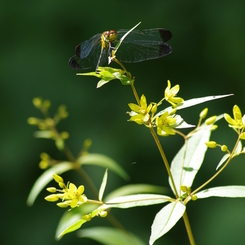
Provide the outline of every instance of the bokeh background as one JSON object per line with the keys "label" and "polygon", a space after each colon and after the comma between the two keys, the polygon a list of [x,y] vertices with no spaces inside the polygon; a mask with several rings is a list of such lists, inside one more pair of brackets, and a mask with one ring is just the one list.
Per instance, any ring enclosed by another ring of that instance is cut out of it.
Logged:
{"label": "bokeh background", "polygon": [[[51,114],[61,104],[66,104],[70,116],[58,126],[61,131],[68,130],[71,136],[67,142],[75,155],[79,152],[85,139],[90,137],[93,142],[90,152],[106,154],[122,165],[131,177],[130,183],[144,183],[168,186],[167,175],[153,140],[146,128],[127,121],[128,117],[125,113],[128,109],[127,103],[135,101],[130,87],[122,86],[119,81],[112,82],[100,89],[96,89],[97,78],[91,77],[79,77],[68,67],[68,60],[74,53],[75,46],[80,42],[89,38],[95,34],[110,29],[129,29],[142,20],[141,29],[160,27],[170,29],[174,36],[169,42],[173,49],[172,54],[161,59],[126,66],[136,78],[136,87],[139,94],[145,93],[149,101],[160,101],[169,78],[173,85],[180,84],[180,96],[186,99],[203,96],[234,93],[233,97],[211,102],[179,112],[189,123],[196,124],[199,112],[205,107],[209,107],[209,115],[227,113],[231,114],[233,105],[238,104],[244,113],[245,71],[245,4],[244,0],[230,1],[175,1],[165,1],[161,0],[149,1],[136,0],[132,1],[97,1],[93,0],[73,1],[44,1],[0,1],[0,100],[1,123],[0,132],[0,182],[1,186],[0,231],[0,243],[13,245],[22,244],[48,245],[85,244],[93,245],[99,243],[86,239],[78,239],[74,233],[68,235],[58,242],[54,240],[56,226],[64,210],[44,201],[46,190],[41,193],[32,207],[26,207],[26,199],[34,182],[42,172],[38,167],[40,152],[46,152],[56,159],[62,159],[63,155],[56,149],[52,141],[41,139],[34,139],[33,132],[37,129],[27,124],[27,118],[31,116],[41,117],[41,113],[32,106],[32,98],[39,96],[52,101]],[[226,199],[215,198],[189,203],[187,210],[197,245],[216,244],[240,244],[244,243],[245,199]],[[150,234],[150,227],[156,213],[162,207],[158,205],[153,207],[137,208],[129,210],[113,210],[113,214],[131,231],[134,232],[147,242]],[[245,158],[241,156],[232,162],[224,172],[209,186],[224,185],[245,184]],[[207,157],[195,181],[193,188],[197,187],[213,175],[222,154],[219,150],[208,151]],[[182,219],[175,228],[154,244],[189,244]],[[236,139],[235,133],[230,130],[224,122],[220,122],[218,131],[213,133],[212,138],[231,147]],[[184,142],[177,136],[160,139],[170,161]],[[127,183],[110,172],[107,192]],[[88,168],[89,173],[98,187],[104,171],[98,168]],[[64,176],[78,185],[82,182],[76,173],[70,173]],[[86,225],[88,227],[98,224],[97,219]],[[106,219],[99,223],[110,226]]]}

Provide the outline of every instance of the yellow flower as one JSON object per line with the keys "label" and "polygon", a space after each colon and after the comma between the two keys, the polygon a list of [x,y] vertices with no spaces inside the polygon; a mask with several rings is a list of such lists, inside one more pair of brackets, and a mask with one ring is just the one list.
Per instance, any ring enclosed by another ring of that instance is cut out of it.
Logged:
{"label": "yellow flower", "polygon": [[229,115],[225,113],[224,116],[225,120],[229,123],[229,126],[235,129],[240,129],[244,127],[243,121],[242,118],[242,114],[239,107],[236,104],[233,108],[233,113],[234,119]]}
{"label": "yellow flower", "polygon": [[162,116],[156,118],[157,132],[158,135],[162,136],[175,135],[175,131],[173,127],[175,126],[176,122],[177,119],[173,117],[173,115],[167,111],[160,115]]}
{"label": "yellow flower", "polygon": [[171,89],[171,84],[169,80],[168,81],[168,85],[166,89],[165,90],[165,100],[169,102],[172,106],[173,108],[177,107],[177,105],[182,103],[185,101],[180,97],[175,97],[177,94],[180,88],[179,89],[179,85],[177,85],[172,88]]}
{"label": "yellow flower", "polygon": [[142,94],[140,101],[140,106],[136,104],[130,103],[128,104],[131,110],[133,110],[128,114],[132,117],[128,120],[133,121],[140,125],[142,124],[146,124],[149,120],[150,118],[150,114],[149,114],[152,108],[152,104],[151,103],[148,107],[147,104],[146,97],[143,95]]}
{"label": "yellow flower", "polygon": [[71,204],[70,205],[72,209],[78,205],[85,203],[87,200],[87,199],[85,195],[82,195],[84,191],[84,187],[85,186],[81,185],[77,188],[73,183],[70,183],[67,192],[65,194],[64,199],[69,200],[69,199],[71,200]]}
{"label": "yellow flower", "polygon": [[82,185],[81,184],[78,188],[72,183],[68,183],[67,186],[64,183],[64,182],[63,178],[56,174],[52,174],[54,179],[59,185],[59,186],[63,189],[59,190],[53,187],[47,188],[48,191],[52,193],[59,192],[59,194],[52,194],[46,197],[45,196],[45,200],[52,202],[58,201],[60,199],[63,201],[57,204],[60,207],[64,208],[68,206],[72,208],[74,208],[86,202],[87,201],[87,197],[83,194],[84,190],[84,186]]}

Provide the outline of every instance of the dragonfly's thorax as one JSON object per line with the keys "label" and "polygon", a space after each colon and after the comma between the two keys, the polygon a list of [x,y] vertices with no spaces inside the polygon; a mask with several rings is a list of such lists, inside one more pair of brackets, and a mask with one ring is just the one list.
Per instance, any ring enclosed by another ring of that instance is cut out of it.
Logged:
{"label": "dragonfly's thorax", "polygon": [[101,38],[101,43],[103,48],[108,49],[109,45],[117,39],[117,34],[115,30],[109,30],[111,31],[106,31],[102,33]]}

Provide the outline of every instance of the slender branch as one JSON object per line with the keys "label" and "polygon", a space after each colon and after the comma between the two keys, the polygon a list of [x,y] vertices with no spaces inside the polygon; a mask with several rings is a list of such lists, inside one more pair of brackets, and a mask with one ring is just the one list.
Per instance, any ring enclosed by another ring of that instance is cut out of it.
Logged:
{"label": "slender branch", "polygon": [[229,158],[225,164],[208,180],[203,184],[191,193],[191,195],[195,194],[196,193],[206,186],[207,185],[221,173],[227,166],[230,162],[239,142],[239,136],[238,139],[231,153]]}
{"label": "slender branch", "polygon": [[189,240],[191,245],[195,245],[195,243],[191,228],[187,214],[186,210],[183,216],[184,221],[188,236]]}
{"label": "slender branch", "polygon": [[131,83],[131,87],[133,91],[133,93],[137,102],[137,103],[140,107],[140,100],[134,85],[135,84]]}
{"label": "slender branch", "polygon": [[159,140],[153,128],[154,127],[150,127],[150,130],[153,137],[157,145],[158,149],[160,153],[164,163],[169,176],[173,187],[174,189],[175,195],[177,199],[179,197],[174,181],[171,173],[169,164],[165,154],[163,150]]}

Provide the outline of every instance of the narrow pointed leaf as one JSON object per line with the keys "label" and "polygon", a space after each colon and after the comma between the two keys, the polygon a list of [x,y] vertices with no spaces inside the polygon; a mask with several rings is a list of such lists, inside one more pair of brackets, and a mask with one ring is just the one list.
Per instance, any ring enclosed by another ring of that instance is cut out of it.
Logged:
{"label": "narrow pointed leaf", "polygon": [[234,157],[236,156],[239,155],[242,150],[242,143],[240,140],[239,142],[234,152],[233,158]]}
{"label": "narrow pointed leaf", "polygon": [[68,211],[66,211],[61,218],[56,229],[56,239],[58,239],[59,235],[65,230],[73,224],[77,222],[81,219],[81,215],[80,213],[79,208],[75,208]]}
{"label": "narrow pointed leaf", "polygon": [[73,164],[70,162],[63,162],[56,165],[55,165],[47,170],[37,179],[32,188],[30,192],[27,200],[27,204],[28,206],[32,206],[35,200],[38,195],[45,187],[49,182],[53,180],[53,174],[61,174],[69,170],[73,169]]}
{"label": "narrow pointed leaf", "polygon": [[87,220],[85,220],[81,219],[77,221],[71,225],[62,232],[60,233],[58,237],[59,239],[66,234],[74,231],[80,228],[82,225],[83,224],[87,222]]}
{"label": "narrow pointed leaf", "polygon": [[85,238],[89,238],[94,240],[102,244],[107,245],[146,245],[142,240],[134,235],[134,234],[113,228],[109,227],[91,227],[93,228],[89,228],[83,229],[77,232],[78,236],[78,237]]}
{"label": "narrow pointed leaf", "polygon": [[99,201],[102,201],[103,196],[107,181],[108,171],[108,169],[106,169],[102,182],[100,187],[99,194]]}
{"label": "narrow pointed leaf", "polygon": [[[229,94],[225,95],[209,96],[198,98],[197,98],[186,100],[180,105],[177,106],[177,110],[183,109],[200,104],[206,102],[218,99],[224,98],[229,96],[233,96],[233,94]],[[156,114],[155,116],[159,116],[163,114],[166,111],[172,111],[172,106],[168,107],[162,111]]]}
{"label": "narrow pointed leaf", "polygon": [[224,186],[220,187],[216,187],[207,189],[199,192],[195,194],[197,197],[198,198],[218,197],[238,198],[244,198],[245,196],[245,186]]}
{"label": "narrow pointed leaf", "polygon": [[231,155],[227,153],[227,154],[224,155],[220,161],[217,167],[216,168],[217,171],[219,167],[220,168],[223,164],[225,161],[226,163],[226,161],[230,156]]}
{"label": "narrow pointed leaf", "polygon": [[160,186],[151,185],[147,184],[129,184],[131,185],[126,185],[119,188],[110,193],[104,198],[104,202],[116,197],[130,195],[134,194],[147,193],[161,193],[161,194],[169,192],[168,189]]}
{"label": "narrow pointed leaf", "polygon": [[80,220],[82,216],[88,214],[97,209],[99,205],[93,204],[89,204],[91,205],[83,205],[73,209],[65,211],[60,220],[56,229],[56,237],[58,240],[58,236],[66,229],[73,224]]}
{"label": "narrow pointed leaf", "polygon": [[[202,125],[198,131],[190,138],[188,139],[187,144],[187,148],[184,144],[173,160],[171,164],[171,172],[178,192],[180,195],[180,185],[185,185],[191,187],[195,177],[202,164],[207,148],[205,142],[209,141],[210,136],[211,132],[211,126]],[[171,182],[169,178],[169,182],[172,189],[174,193],[174,190]]]}
{"label": "narrow pointed leaf", "polygon": [[94,165],[106,168],[114,172],[124,179],[128,181],[129,177],[128,175],[121,166],[112,159],[104,155],[100,154],[88,154],[83,156],[82,156],[76,161],[82,165]]}
{"label": "narrow pointed leaf", "polygon": [[206,102],[218,99],[224,98],[229,96],[233,96],[233,94],[226,94],[228,95],[224,95],[208,96],[199,98],[189,99],[191,100],[186,100],[179,106],[177,106],[177,110],[178,110],[190,107],[196,105]]}
{"label": "narrow pointed leaf", "polygon": [[138,206],[145,206],[168,202],[172,200],[170,197],[162,195],[152,194],[136,194],[138,195],[133,195],[117,197],[110,200],[101,206],[103,209],[112,208],[130,208]]}
{"label": "narrow pointed leaf", "polygon": [[151,233],[150,240],[149,244],[151,245],[158,239],[168,232],[178,221],[183,215],[185,211],[186,207],[186,206],[182,204],[183,203],[176,201],[178,202],[173,202],[167,205],[160,210],[155,217],[151,229]]}

